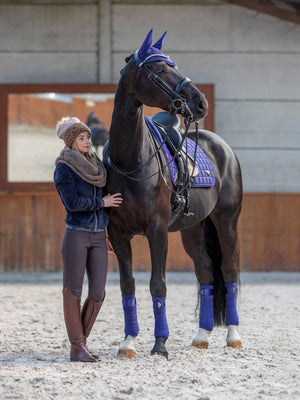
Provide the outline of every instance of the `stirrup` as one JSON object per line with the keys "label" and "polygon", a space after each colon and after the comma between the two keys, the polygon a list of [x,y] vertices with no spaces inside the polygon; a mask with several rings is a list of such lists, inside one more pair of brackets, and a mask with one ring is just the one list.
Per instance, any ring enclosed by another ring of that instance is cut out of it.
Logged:
{"label": "stirrup", "polygon": [[185,210],[184,213],[185,216],[193,216],[196,215],[192,212],[189,212],[189,210]]}
{"label": "stirrup", "polygon": [[175,192],[172,196],[172,201],[171,199],[172,207],[172,212],[176,213],[177,214],[182,214],[185,208],[186,204],[186,200],[184,196],[176,193]]}

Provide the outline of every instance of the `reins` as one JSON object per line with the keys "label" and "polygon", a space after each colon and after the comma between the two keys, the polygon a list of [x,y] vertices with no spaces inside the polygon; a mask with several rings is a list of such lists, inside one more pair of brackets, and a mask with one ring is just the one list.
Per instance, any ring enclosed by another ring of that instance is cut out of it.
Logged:
{"label": "reins", "polygon": [[[125,172],[120,170],[114,163],[110,157],[109,150],[108,151],[108,162],[112,169],[119,174],[128,178],[129,179],[137,181],[144,179],[149,179],[159,173],[159,171],[145,178],[135,178],[131,176],[133,173],[140,172],[145,166],[149,164],[152,159],[156,156],[166,142],[168,138],[172,128],[174,122],[176,117],[176,112],[174,112],[172,116],[172,120],[170,125],[166,136],[160,145],[155,151],[148,159],[148,160],[137,168],[133,170]],[[174,157],[171,161],[176,157],[174,155]],[[166,166],[169,165],[168,163]]]}

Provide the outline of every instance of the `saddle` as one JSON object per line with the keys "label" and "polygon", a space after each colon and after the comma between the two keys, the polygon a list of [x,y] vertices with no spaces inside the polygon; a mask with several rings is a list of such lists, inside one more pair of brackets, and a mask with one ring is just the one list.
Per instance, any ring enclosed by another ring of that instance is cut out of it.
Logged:
{"label": "saddle", "polygon": [[188,154],[184,148],[178,151],[182,141],[182,134],[184,131],[180,126],[180,119],[178,115],[174,116],[167,112],[160,112],[150,117],[154,123],[160,130],[164,140],[167,135],[168,137],[166,143],[173,157],[177,153],[178,157],[185,160],[184,165],[180,165],[183,163],[175,157],[176,161],[178,161],[178,167],[183,169],[185,173],[186,165],[188,169],[187,173],[192,177],[197,176],[199,172],[198,168],[194,159]]}
{"label": "saddle", "polygon": [[[167,136],[168,131],[170,130],[167,142],[166,142],[170,147],[171,151],[174,147],[175,152],[176,151],[181,143],[182,138],[181,135],[180,120],[177,114],[174,118],[170,113],[166,112],[159,112],[151,117],[152,121],[164,132],[164,137]],[[173,125],[170,127],[172,121],[173,119]]]}

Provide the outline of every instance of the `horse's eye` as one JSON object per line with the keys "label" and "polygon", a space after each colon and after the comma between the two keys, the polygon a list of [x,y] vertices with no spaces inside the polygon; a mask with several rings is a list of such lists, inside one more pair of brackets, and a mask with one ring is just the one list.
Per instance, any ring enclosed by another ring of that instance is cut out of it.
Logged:
{"label": "horse's eye", "polygon": [[157,73],[161,73],[165,72],[165,71],[164,67],[160,67],[157,71]]}

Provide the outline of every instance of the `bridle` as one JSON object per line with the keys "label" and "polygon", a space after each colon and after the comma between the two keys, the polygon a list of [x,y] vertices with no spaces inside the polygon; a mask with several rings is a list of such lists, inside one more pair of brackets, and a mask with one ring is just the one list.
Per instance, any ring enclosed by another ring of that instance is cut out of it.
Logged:
{"label": "bridle", "polygon": [[[139,67],[143,69],[148,79],[155,85],[170,99],[169,110],[172,115],[172,119],[166,135],[162,142],[148,159],[148,160],[137,168],[126,172],[120,170],[112,160],[108,149],[107,159],[108,163],[116,173],[132,180],[137,181],[149,179],[159,173],[164,174],[161,168],[164,170],[176,157],[182,146],[183,141],[187,135],[190,124],[193,119],[193,115],[184,98],[179,93],[184,87],[192,81],[187,77],[185,77],[178,82],[174,90],[169,87],[165,81],[164,81],[146,65],[146,62],[155,55],[148,56],[145,60],[141,60],[138,54],[138,49],[134,55],[136,61]],[[155,157],[157,158],[159,152],[167,141],[176,117],[178,113],[183,116],[185,125],[185,131],[180,145],[172,159],[165,165],[161,167],[158,171],[147,177],[137,178],[130,176],[140,171]],[[168,58],[169,56],[159,55],[164,58]]]}
{"label": "bridle", "polygon": [[[184,98],[179,94],[185,86],[192,81],[187,77],[182,78],[177,84],[174,90],[169,87],[160,77],[147,66],[147,62],[158,55],[154,54],[148,56],[145,60],[141,60],[138,54],[139,50],[137,50],[134,55],[134,57],[139,67],[139,68],[143,68],[148,78],[170,99],[169,110],[171,114],[174,111],[181,114],[185,119],[192,121],[193,115]],[[161,53],[160,58],[167,59],[170,57]]]}

